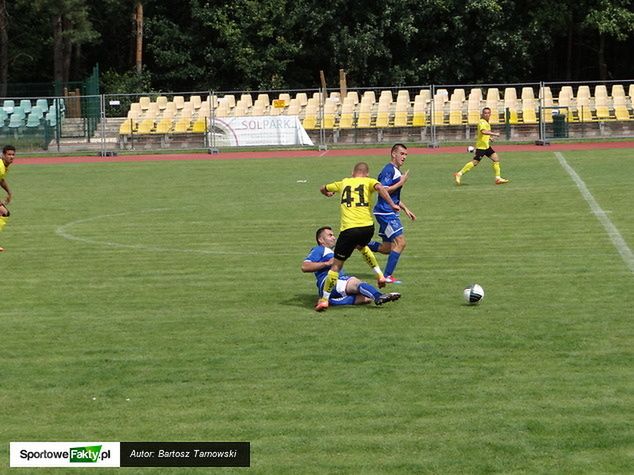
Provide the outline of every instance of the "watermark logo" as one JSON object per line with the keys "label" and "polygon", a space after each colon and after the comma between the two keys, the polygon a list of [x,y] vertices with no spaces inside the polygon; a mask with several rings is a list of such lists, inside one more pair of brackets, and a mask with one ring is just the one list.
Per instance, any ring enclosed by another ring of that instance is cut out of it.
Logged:
{"label": "watermark logo", "polygon": [[10,467],[118,467],[120,456],[120,442],[10,442]]}
{"label": "watermark logo", "polygon": [[[70,463],[96,463],[100,458],[102,446],[98,445],[94,446],[80,447],[70,448]],[[104,458],[109,458],[109,451],[105,451],[102,455],[107,456]]]}

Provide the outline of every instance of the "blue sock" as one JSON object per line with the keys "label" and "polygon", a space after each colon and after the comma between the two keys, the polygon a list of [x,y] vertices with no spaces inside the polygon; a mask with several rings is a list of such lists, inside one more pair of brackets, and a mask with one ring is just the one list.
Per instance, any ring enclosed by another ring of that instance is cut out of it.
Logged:
{"label": "blue sock", "polygon": [[378,252],[381,243],[375,241],[371,241],[368,245],[369,248],[374,252]]}
{"label": "blue sock", "polygon": [[363,295],[374,300],[376,300],[381,294],[376,288],[369,284],[364,282],[363,282],[359,284],[358,289],[359,287],[359,292]]}
{"label": "blue sock", "polygon": [[395,251],[391,251],[388,257],[388,258],[384,273],[385,276],[390,276],[392,275],[400,257],[400,253],[399,253]]}

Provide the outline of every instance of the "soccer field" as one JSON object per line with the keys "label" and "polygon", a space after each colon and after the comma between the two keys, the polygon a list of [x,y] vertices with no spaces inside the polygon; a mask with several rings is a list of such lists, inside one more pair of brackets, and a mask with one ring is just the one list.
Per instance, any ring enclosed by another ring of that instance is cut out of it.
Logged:
{"label": "soccer field", "polygon": [[[317,297],[313,275],[300,273],[300,264],[313,244],[316,227],[339,224],[338,200],[320,195],[319,185],[348,176],[355,162],[366,160],[374,177],[390,156],[387,148],[380,156],[266,159],[14,165],[8,178],[14,193],[11,221],[0,235],[2,279],[0,329],[2,335],[0,472],[9,471],[9,441],[250,441],[252,473],[631,473],[634,469],[634,396],[631,249],[634,245],[632,149],[560,152],[587,188],[584,195],[553,151],[546,148],[531,152],[501,153],[503,174],[512,183],[494,187],[491,166],[486,162],[465,176],[461,187],[454,186],[452,176],[470,157],[466,154],[412,154],[403,168],[412,170],[401,197],[419,218],[405,223],[408,246],[395,273],[404,283],[388,288],[403,293],[402,300],[379,307],[332,308],[320,315],[312,309]],[[480,306],[465,306],[461,289],[477,281],[487,292]],[[346,263],[347,272],[373,282],[371,271],[357,254]],[[194,469],[125,469],[126,473],[187,473]],[[603,222],[591,211],[588,196],[605,212]],[[604,226],[607,221],[619,232],[620,241]]]}

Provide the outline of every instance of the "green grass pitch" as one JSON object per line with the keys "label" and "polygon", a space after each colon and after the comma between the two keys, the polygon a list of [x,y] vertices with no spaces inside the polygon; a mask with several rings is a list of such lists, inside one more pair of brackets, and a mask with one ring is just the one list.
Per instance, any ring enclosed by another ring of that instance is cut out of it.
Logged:
{"label": "green grass pitch", "polygon": [[[469,159],[468,154],[410,155],[404,168],[412,170],[402,197],[419,219],[405,222],[408,246],[395,273],[404,283],[391,288],[403,293],[402,300],[379,307],[332,308],[320,315],[313,311],[316,294],[313,276],[299,272],[318,226],[329,224],[338,229],[339,213],[336,198],[327,199],[317,192],[320,184],[348,176],[356,160],[368,160],[374,177],[389,156],[383,156],[14,166],[8,178],[14,193],[11,221],[0,235],[2,280],[0,319],[1,472],[8,471],[8,441],[250,441],[252,473],[631,473],[634,469],[632,274],[571,179],[548,148],[538,152],[501,154],[503,175],[513,181],[507,186],[494,186],[491,165],[484,163],[463,178],[464,187],[454,187],[451,174]],[[634,243],[632,149],[562,152],[631,248]],[[477,281],[487,292],[481,306],[464,306],[461,289]],[[346,266],[348,273],[374,281],[360,255],[354,255]],[[126,469],[126,473],[186,473],[187,469]]]}

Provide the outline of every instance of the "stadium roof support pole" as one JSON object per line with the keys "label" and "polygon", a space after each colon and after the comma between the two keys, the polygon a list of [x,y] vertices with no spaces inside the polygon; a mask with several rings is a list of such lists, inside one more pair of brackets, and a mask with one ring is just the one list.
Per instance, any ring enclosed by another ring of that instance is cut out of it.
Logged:
{"label": "stadium roof support pole", "polygon": [[538,115],[539,125],[538,129],[539,131],[539,137],[534,144],[544,146],[549,145],[549,141],[546,138],[546,126],[544,118],[545,95],[544,82],[540,80],[539,91],[539,117]]}
{"label": "stadium roof support pole", "polygon": [[209,145],[208,154],[218,154],[219,150],[216,145],[215,128],[216,117],[215,116],[216,111],[214,105],[215,91],[211,90],[212,91],[208,91],[208,98],[210,110],[209,119]]}
{"label": "stadium roof support pole", "polygon": [[319,150],[323,151],[327,150],[326,137],[326,133],[324,125],[324,114],[325,96],[327,93],[327,88],[323,87],[319,89],[319,118],[320,122],[319,135]]}
{"label": "stadium roof support pole", "polygon": [[433,83],[431,86],[431,108],[430,119],[431,117],[430,124],[430,141],[428,144],[428,148],[438,148],[439,146],[436,135],[435,112],[435,105],[436,87]]}

